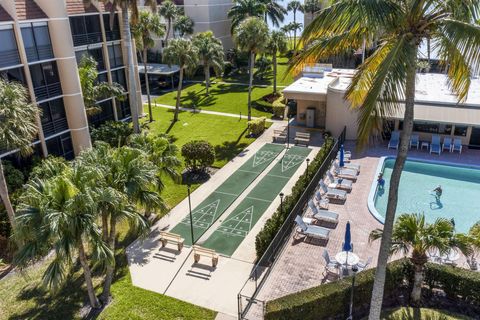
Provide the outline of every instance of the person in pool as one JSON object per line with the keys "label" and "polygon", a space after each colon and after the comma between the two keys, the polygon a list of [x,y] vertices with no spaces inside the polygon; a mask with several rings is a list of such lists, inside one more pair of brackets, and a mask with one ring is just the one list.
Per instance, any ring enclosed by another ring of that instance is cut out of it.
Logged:
{"label": "person in pool", "polygon": [[440,185],[439,185],[432,191],[435,192],[435,197],[439,200],[441,198],[443,191]]}
{"label": "person in pool", "polygon": [[380,188],[383,188],[385,183],[385,180],[383,178],[383,173],[381,173],[378,175],[377,182]]}

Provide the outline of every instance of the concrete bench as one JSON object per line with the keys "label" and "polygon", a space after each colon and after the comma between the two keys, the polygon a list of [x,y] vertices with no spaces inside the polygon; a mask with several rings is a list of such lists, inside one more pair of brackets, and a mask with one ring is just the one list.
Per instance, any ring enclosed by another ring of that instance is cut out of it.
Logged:
{"label": "concrete bench", "polygon": [[184,240],[180,235],[168,232],[162,231],[160,231],[160,240],[162,244],[162,248],[166,246],[168,243],[175,244],[177,247],[178,251],[182,252],[181,251],[184,245]]}
{"label": "concrete bench", "polygon": [[296,132],[295,139],[295,144],[300,144],[308,146],[310,142],[310,133],[298,132]]}
{"label": "concrete bench", "polygon": [[287,137],[287,134],[285,129],[276,129],[274,130],[273,139],[275,141],[279,140],[283,141],[286,141]]}
{"label": "concrete bench", "polygon": [[211,258],[212,264],[213,269],[217,266],[219,257],[218,254],[216,254],[215,250],[210,249],[201,247],[202,246],[194,245],[193,248],[194,258],[194,262],[197,263],[200,261],[201,256]]}

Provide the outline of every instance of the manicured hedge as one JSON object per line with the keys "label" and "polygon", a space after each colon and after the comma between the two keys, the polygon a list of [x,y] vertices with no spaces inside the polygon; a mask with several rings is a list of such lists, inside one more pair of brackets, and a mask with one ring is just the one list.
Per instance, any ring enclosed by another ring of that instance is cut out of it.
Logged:
{"label": "manicured hedge", "polygon": [[259,136],[265,130],[266,124],[266,118],[264,117],[260,117],[260,118],[252,120],[248,122],[248,127],[249,131],[252,136]]}
{"label": "manicured hedge", "polygon": [[266,222],[261,231],[257,234],[255,242],[256,252],[257,258],[260,258],[268,247],[283,224],[288,215],[292,210],[307,186],[326,158],[334,145],[334,139],[330,137],[325,140],[324,144],[314,159],[311,163],[310,162],[308,177],[306,172],[301,175],[292,189],[291,194],[285,197],[283,201],[283,213],[278,206],[275,213]]}
{"label": "manicured hedge", "polygon": [[283,118],[284,116],[286,106],[285,103],[285,99],[282,94],[279,98],[272,103],[272,112],[275,117],[279,118]]}
{"label": "manicured hedge", "polygon": [[[335,282],[325,284],[267,302],[265,320],[293,320],[298,319],[304,320],[333,319],[337,318],[341,319],[345,319],[348,315],[350,299],[351,276]],[[370,269],[357,274],[355,285],[355,314],[358,315],[366,312],[370,303],[371,295],[373,287],[375,273],[375,269]],[[410,263],[405,259],[401,259],[389,264],[387,270],[387,274],[385,290],[385,297],[389,299],[397,297],[404,293],[400,290],[404,287],[404,275],[411,267]]]}
{"label": "manicured hedge", "polygon": [[480,306],[480,273],[466,269],[457,267],[428,263],[425,269],[425,276],[424,281],[431,290],[436,289],[440,289],[444,291],[448,298],[455,300],[461,300],[468,303]]}

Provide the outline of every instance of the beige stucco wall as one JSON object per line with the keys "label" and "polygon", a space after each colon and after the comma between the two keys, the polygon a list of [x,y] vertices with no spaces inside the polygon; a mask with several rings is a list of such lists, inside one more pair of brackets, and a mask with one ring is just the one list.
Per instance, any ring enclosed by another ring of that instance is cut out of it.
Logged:
{"label": "beige stucco wall", "polygon": [[344,91],[338,91],[333,89],[329,89],[327,96],[326,128],[327,131],[330,131],[333,136],[338,136],[342,131],[345,125],[347,127],[346,136],[347,140],[355,140],[357,135],[358,123],[357,125],[358,113],[350,109],[350,103],[344,100]]}

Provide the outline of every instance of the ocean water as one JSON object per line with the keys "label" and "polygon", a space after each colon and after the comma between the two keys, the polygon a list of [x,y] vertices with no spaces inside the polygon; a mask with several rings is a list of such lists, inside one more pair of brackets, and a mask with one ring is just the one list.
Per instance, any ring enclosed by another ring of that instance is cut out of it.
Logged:
{"label": "ocean water", "polygon": [[[397,210],[397,216],[402,213],[424,213],[428,222],[433,222],[440,217],[454,219],[457,232],[467,232],[473,224],[480,220],[480,169],[417,161],[407,160],[400,182]],[[384,164],[384,172],[385,185],[384,190],[377,189],[375,197],[375,207],[381,216],[385,216],[390,180],[395,159],[387,158]],[[440,184],[443,190],[441,198],[437,200],[433,191]]]}

